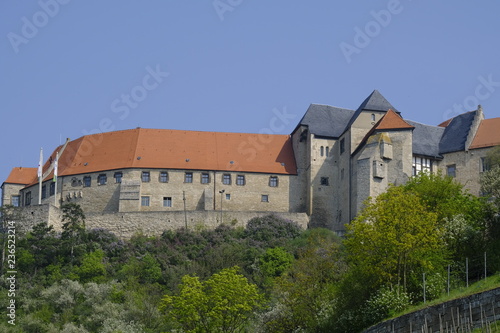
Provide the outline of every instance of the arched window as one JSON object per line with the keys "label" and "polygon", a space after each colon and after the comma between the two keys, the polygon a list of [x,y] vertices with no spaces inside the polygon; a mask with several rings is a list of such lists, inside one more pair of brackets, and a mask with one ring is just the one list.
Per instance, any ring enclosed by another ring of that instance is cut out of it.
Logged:
{"label": "arched window", "polygon": [[325,154],[327,158],[329,155],[329,147],[327,146],[325,150]]}
{"label": "arched window", "polygon": [[375,114],[371,114],[371,121],[375,121],[376,117]]}
{"label": "arched window", "polygon": [[321,146],[320,149],[320,156],[324,156],[324,146]]}

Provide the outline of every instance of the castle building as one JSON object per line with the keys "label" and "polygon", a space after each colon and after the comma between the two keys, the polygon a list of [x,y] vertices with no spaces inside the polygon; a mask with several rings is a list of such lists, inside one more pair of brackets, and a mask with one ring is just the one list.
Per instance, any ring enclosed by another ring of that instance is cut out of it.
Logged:
{"label": "castle building", "polygon": [[[244,223],[251,217],[274,212],[296,220],[303,225],[326,227],[342,234],[346,225],[354,218],[366,199],[384,192],[390,184],[402,184],[419,172],[442,172],[455,178],[474,194],[479,195],[479,176],[486,168],[484,158],[491,148],[500,144],[500,118],[484,119],[482,108],[459,115],[437,126],[427,125],[403,119],[399,111],[376,90],[355,110],[312,104],[290,135],[207,132],[139,128],[84,136],[57,147],[43,166],[41,192],[36,168],[15,167],[2,185],[1,205],[21,206],[33,216],[60,226],[60,215],[56,213],[61,204],[74,201],[84,209],[89,226],[106,228],[121,235],[130,236],[136,229],[155,234],[165,229],[191,225],[214,226],[223,222]],[[57,181],[53,177],[57,163]]]}

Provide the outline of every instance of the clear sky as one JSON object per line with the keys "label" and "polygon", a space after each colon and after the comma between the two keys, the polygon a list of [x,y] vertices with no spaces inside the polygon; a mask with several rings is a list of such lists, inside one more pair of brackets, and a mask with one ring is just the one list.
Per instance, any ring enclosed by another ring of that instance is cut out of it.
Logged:
{"label": "clear sky", "polygon": [[0,183],[6,179],[13,166],[37,167],[40,147],[44,148],[46,158],[66,138],[76,139],[84,134],[137,127],[212,131],[290,134],[311,102],[355,109],[376,88],[402,113],[404,118],[435,125],[465,110],[472,110],[480,102],[487,118],[500,117],[500,2],[494,0],[454,1],[408,0],[309,1],[207,0],[203,1],[169,0],[134,1],[130,0],[56,0],[24,1],[5,0],[0,2],[0,87],[1,101],[0,124]]}

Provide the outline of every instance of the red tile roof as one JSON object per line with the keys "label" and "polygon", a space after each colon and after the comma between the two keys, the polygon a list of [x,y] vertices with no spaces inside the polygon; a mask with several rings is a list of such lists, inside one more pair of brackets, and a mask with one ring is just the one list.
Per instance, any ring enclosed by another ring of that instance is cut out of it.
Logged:
{"label": "red tile roof", "polygon": [[11,170],[11,171],[8,177],[5,181],[4,183],[16,184],[20,184],[24,185],[29,184],[37,177],[37,168],[16,167]]}
{"label": "red tile roof", "polygon": [[389,109],[386,113],[379,121],[375,126],[375,130],[380,130],[403,129],[413,129],[414,127],[406,122],[406,121],[402,119],[403,118],[391,109]]}
{"label": "red tile roof", "polygon": [[[284,174],[293,174],[297,173],[290,135],[276,135],[237,133],[209,132],[137,128],[133,129],[84,136],[67,143],[59,158],[58,175],[62,176],[128,168],[147,168],[231,171]],[[54,174],[50,169],[57,152],[62,150],[64,146],[59,146],[53,152],[43,168],[47,180]],[[31,183],[36,183],[36,170]]]}
{"label": "red tile roof", "polygon": [[494,118],[482,120],[479,126],[476,134],[471,144],[470,149],[482,148],[495,146],[500,145],[500,118]]}

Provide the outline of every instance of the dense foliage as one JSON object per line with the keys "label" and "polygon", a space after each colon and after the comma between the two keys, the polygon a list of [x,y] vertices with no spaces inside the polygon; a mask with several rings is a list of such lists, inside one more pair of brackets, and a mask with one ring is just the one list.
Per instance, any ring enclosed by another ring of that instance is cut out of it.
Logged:
{"label": "dense foliage", "polygon": [[[347,234],[342,239],[325,229],[301,230],[296,223],[272,215],[249,220],[245,229],[222,225],[213,230],[169,230],[156,237],[137,234],[128,240],[122,240],[106,230],[85,228],[85,216],[78,205],[63,205],[64,226],[59,233],[46,224],[38,224],[30,232],[16,235],[16,326],[9,324],[7,320],[0,321],[0,332],[326,332],[356,332],[409,306],[423,301],[422,277],[425,277],[427,301],[445,292],[447,272],[450,268],[452,288],[465,285],[465,258],[468,258],[468,273],[470,281],[484,277],[484,252],[488,255],[488,275],[500,271],[500,223],[493,189],[498,191],[498,184],[484,177],[483,186],[493,187],[489,197],[479,198],[470,195],[451,179],[440,175],[421,174],[404,185],[391,187],[379,197],[368,200],[359,215],[347,228]],[[10,302],[9,284],[6,279],[8,222],[20,218],[13,207],[2,207],[2,278],[0,282],[0,302],[3,308]]]}

